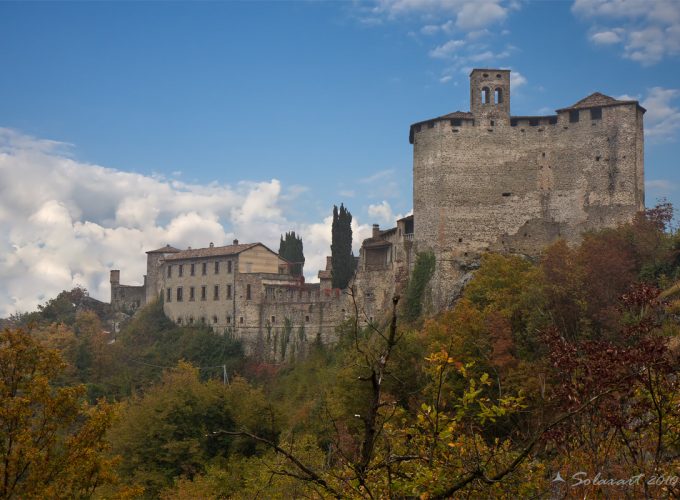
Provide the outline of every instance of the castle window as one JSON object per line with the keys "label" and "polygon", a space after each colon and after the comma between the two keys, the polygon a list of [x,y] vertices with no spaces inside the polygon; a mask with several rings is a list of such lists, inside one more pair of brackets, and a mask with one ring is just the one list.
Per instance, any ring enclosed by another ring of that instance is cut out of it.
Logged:
{"label": "castle window", "polygon": [[496,78],[501,78],[501,74],[496,74]]}
{"label": "castle window", "polygon": [[176,291],[176,298],[177,302],[182,302],[183,298],[183,289],[182,287],[178,287]]}
{"label": "castle window", "polygon": [[212,319],[213,319],[213,323],[215,323],[215,325],[218,321],[218,319],[216,315],[214,315]]}
{"label": "castle window", "polygon": [[494,126],[495,125],[495,121],[494,120],[490,120],[490,126]]}
{"label": "castle window", "polygon": [[167,276],[169,279],[172,275],[172,266],[170,265],[168,265],[167,270]]}
{"label": "castle window", "polygon": [[496,88],[495,91],[495,100],[496,104],[500,104],[503,102],[503,98],[502,89],[500,88]]}
{"label": "castle window", "polygon": [[482,104],[489,104],[491,96],[490,95],[490,90],[487,86],[481,89]]}
{"label": "castle window", "polygon": [[600,157],[601,158],[599,155],[595,157],[595,161],[600,161]]}
{"label": "castle window", "polygon": [[308,322],[310,321],[310,317],[308,316],[309,315],[305,316],[305,321]]}
{"label": "castle window", "polygon": [[575,123],[579,122],[579,110],[571,110],[569,113],[569,122],[571,123]]}
{"label": "castle window", "polygon": [[451,125],[454,127],[458,127],[462,126],[462,119],[452,119],[451,121]]}
{"label": "castle window", "polygon": [[214,274],[219,274],[219,261],[216,261],[214,264]]}
{"label": "castle window", "polygon": [[172,294],[172,290],[171,288],[167,288],[166,291],[166,302],[171,302]]}
{"label": "castle window", "polygon": [[183,276],[183,266],[181,263],[178,267],[178,276],[181,277]]}
{"label": "castle window", "polygon": [[510,197],[511,195],[511,193],[509,192],[506,192],[502,193],[502,196],[505,197]]}
{"label": "castle window", "polygon": [[271,319],[271,323],[274,324],[275,322],[275,316],[272,316]]}
{"label": "castle window", "polygon": [[229,315],[227,315],[226,320],[227,324],[231,324],[231,316]]}
{"label": "castle window", "polygon": [[180,317],[178,317],[176,321],[178,325],[181,325],[182,323],[182,318]]}
{"label": "castle window", "polygon": [[219,285],[214,285],[214,300],[219,300]]}
{"label": "castle window", "polygon": [[529,120],[529,126],[538,126],[539,124],[539,120],[535,118],[533,118]]}
{"label": "castle window", "polygon": [[518,120],[516,118],[512,118],[510,121],[511,126],[514,127],[518,125]]}
{"label": "castle window", "polygon": [[229,283],[227,286],[226,284],[226,297],[227,299],[231,299],[232,297],[232,287]]}
{"label": "castle window", "polygon": [[489,74],[488,73],[484,73],[483,76],[484,78],[488,78],[489,76]]}
{"label": "castle window", "polygon": [[194,320],[194,318],[193,317],[189,317],[189,324],[193,324]]}
{"label": "castle window", "polygon": [[206,300],[207,292],[207,287],[205,286],[201,286],[201,300]]}
{"label": "castle window", "polygon": [[205,263],[202,263],[202,274],[204,277],[207,273],[207,263],[203,262]]}
{"label": "castle window", "polygon": [[592,120],[602,119],[602,108],[596,107],[598,108],[591,108],[590,111],[590,116]]}
{"label": "castle window", "polygon": [[190,287],[189,292],[190,290],[189,297],[189,301],[194,301],[195,299],[195,289],[194,287]]}
{"label": "castle window", "polygon": [[462,243],[463,241],[462,237],[461,239],[460,237],[458,240],[459,243]]}
{"label": "castle window", "polygon": [[191,264],[190,267],[190,275],[193,276],[195,275],[195,264]]}
{"label": "castle window", "polygon": [[246,300],[250,300],[251,298],[251,285],[249,284],[247,284],[246,289]]}
{"label": "castle window", "polygon": [[228,261],[227,262],[227,273],[232,273],[232,261],[230,260]]}
{"label": "castle window", "polygon": [[240,324],[243,324],[244,322],[244,318],[242,317],[241,316],[239,320]]}

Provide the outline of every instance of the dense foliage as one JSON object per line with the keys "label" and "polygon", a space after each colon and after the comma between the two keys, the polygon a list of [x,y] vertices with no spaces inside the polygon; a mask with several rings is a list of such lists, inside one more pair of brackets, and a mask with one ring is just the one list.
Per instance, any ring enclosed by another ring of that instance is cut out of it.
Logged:
{"label": "dense foliage", "polygon": [[406,293],[406,301],[404,311],[404,318],[408,321],[413,322],[421,316],[424,298],[424,293],[435,269],[435,255],[431,252],[422,252],[417,254],[412,275],[409,281]]}
{"label": "dense foliage", "polygon": [[352,231],[351,227],[352,217],[351,213],[341,204],[340,209],[335,205],[333,209],[332,230],[331,257],[332,267],[332,287],[342,289],[346,288],[353,275],[355,268],[355,261],[352,249]]}
{"label": "dense foliage", "polygon": [[279,250],[278,254],[292,264],[290,271],[293,276],[302,276],[305,259],[304,256],[302,238],[293,231],[285,233],[285,239],[282,234],[280,241]]}
{"label": "dense foliage", "polygon": [[[95,453],[102,472],[120,476],[129,491],[150,498],[506,498],[677,498],[680,494],[680,449],[680,257],[680,236],[669,228],[672,212],[663,204],[619,228],[586,234],[577,246],[556,242],[537,260],[488,253],[453,308],[433,318],[402,323],[396,298],[389,324],[360,331],[351,320],[339,327],[336,346],[313,344],[305,359],[275,366],[262,358],[243,359],[239,343],[206,330],[178,327],[165,319],[160,303],[145,308],[111,344],[95,314],[77,309],[73,315],[65,302],[47,311],[50,319],[31,330],[31,338],[61,352],[70,368],[50,378],[53,392],[82,380],[90,391],[116,401],[120,418],[107,426],[111,451],[102,446]],[[426,291],[434,259],[421,255],[404,306],[413,319]],[[127,493],[114,483],[101,491],[106,498]],[[71,323],[48,323],[63,316]],[[223,365],[228,366],[229,380],[223,379]],[[61,436],[79,431],[68,427]]]}

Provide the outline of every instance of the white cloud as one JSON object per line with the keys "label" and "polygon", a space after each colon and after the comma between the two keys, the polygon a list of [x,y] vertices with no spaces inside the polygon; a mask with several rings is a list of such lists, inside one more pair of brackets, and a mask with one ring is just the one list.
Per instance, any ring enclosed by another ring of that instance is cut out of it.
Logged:
{"label": "white cloud", "polygon": [[[315,277],[330,250],[330,217],[319,223],[298,223],[285,219],[286,203],[306,190],[301,186],[283,187],[277,179],[263,182],[241,182],[233,186],[215,183],[204,185],[137,174],[80,162],[68,156],[69,145],[33,138],[9,129],[0,128],[0,284],[0,317],[19,311],[33,310],[41,302],[54,296],[62,290],[78,285],[85,286],[96,299],[109,301],[109,269],[120,269],[123,282],[140,285],[146,264],[145,251],[168,244],[183,248],[226,244],[235,238],[245,241],[260,241],[276,250],[280,234],[292,229],[303,236],[307,261],[305,268],[308,278]],[[369,225],[361,225],[355,220],[355,251],[370,231]]]}
{"label": "white cloud", "polygon": [[450,81],[453,77],[450,75],[444,75],[439,79],[440,83],[446,83]]}
{"label": "white cloud", "polygon": [[677,187],[676,183],[669,180],[661,179],[654,180],[645,180],[645,188],[648,190],[657,191],[663,194],[668,193],[675,190]]}
{"label": "white cloud", "polygon": [[511,89],[516,89],[526,84],[528,79],[524,76],[518,71],[513,70],[510,74],[510,81]]}
{"label": "white cloud", "polygon": [[456,26],[463,30],[476,30],[489,25],[503,21],[507,15],[507,8],[501,6],[498,2],[488,1],[477,1],[475,2],[468,2],[464,4],[458,13],[456,21]]}
{"label": "white cloud", "polygon": [[621,41],[621,37],[617,31],[621,30],[609,30],[595,33],[591,35],[591,39],[594,43],[599,44],[605,45],[618,43]]}
{"label": "white cloud", "polygon": [[675,140],[680,129],[680,109],[672,103],[680,97],[680,90],[676,89],[667,89],[659,87],[652,87],[648,92],[646,97],[639,103],[647,110],[644,116],[645,135],[649,138],[651,142],[663,142]]}
{"label": "white cloud", "polygon": [[443,59],[453,57],[459,50],[465,46],[465,42],[462,40],[450,40],[445,43],[436,47],[429,52],[430,57]]}
{"label": "white cloud", "polygon": [[[466,31],[476,30],[503,21],[506,17],[510,7],[506,6],[508,2],[501,0],[379,0],[370,6],[366,17],[370,19],[394,18],[408,16],[419,16],[425,19],[440,16],[447,16],[455,20],[455,25],[458,29]],[[434,26],[431,22],[428,26]]]}
{"label": "white cloud", "polygon": [[387,201],[383,200],[381,204],[372,204],[368,206],[368,214],[372,219],[371,223],[374,219],[380,222],[389,224],[393,224],[395,220],[394,214],[390,205]]}
{"label": "white cloud", "polygon": [[571,10],[577,15],[593,24],[593,34],[589,37],[594,43],[602,45],[622,45],[623,56],[645,65],[652,65],[668,57],[680,55],[680,3],[676,0],[575,0]]}

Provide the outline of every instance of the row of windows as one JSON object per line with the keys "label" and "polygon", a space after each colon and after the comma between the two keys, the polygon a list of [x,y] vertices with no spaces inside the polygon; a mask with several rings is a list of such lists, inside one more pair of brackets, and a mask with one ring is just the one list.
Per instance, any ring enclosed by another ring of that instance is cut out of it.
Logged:
{"label": "row of windows", "polygon": [[[208,273],[208,262],[204,262],[199,264],[192,263],[187,265],[189,268],[189,272],[190,276],[195,276],[197,268],[200,264],[201,270],[201,275],[206,276]],[[215,275],[219,274],[220,270],[220,261],[214,261],[212,267]],[[185,264],[180,264],[176,266],[177,268],[177,273],[179,277],[183,277]],[[168,265],[166,273],[168,278],[172,277],[173,269],[173,265]],[[226,261],[227,267],[227,274],[232,273],[232,261]]]}
{"label": "row of windows", "polygon": [[[218,324],[218,317],[213,314],[212,319],[213,324]],[[205,315],[200,318],[200,324],[205,324],[207,323]],[[226,315],[226,323],[230,325],[232,319],[230,315]],[[190,316],[187,321],[187,324],[193,324],[194,320],[193,316]],[[183,319],[179,316],[176,320],[177,324],[180,325],[183,323]],[[239,321],[240,325],[244,323],[244,318],[240,317]]]}
{"label": "row of windows", "polygon": [[[590,108],[589,113],[590,111],[590,120],[597,120],[602,118],[602,108],[598,107],[596,108]],[[580,114],[580,110],[571,110],[569,113],[569,123],[575,123],[579,122]]]}
{"label": "row of windows", "polygon": [[[218,321],[218,316],[213,314],[212,319],[212,323],[217,325]],[[232,319],[231,315],[226,315],[226,323],[230,325]],[[187,323],[189,324],[193,324],[194,320],[193,316],[189,316]],[[203,316],[199,319],[202,324],[206,324],[206,318],[207,317]],[[177,324],[182,324],[183,320],[180,316],[176,320]],[[276,317],[271,315],[271,324],[276,323]],[[310,322],[310,316],[306,314],[305,318],[305,322]],[[244,324],[244,318],[240,316],[239,320],[239,324]]]}
{"label": "row of windows", "polygon": [[[184,287],[177,287],[175,293],[175,300],[181,303],[184,299]],[[208,292],[208,287],[204,285],[200,287],[200,299],[204,301],[207,300]],[[220,300],[220,285],[213,285],[213,295],[212,293],[213,300]],[[196,298],[196,288],[192,286],[188,288],[189,295],[188,300],[193,302]],[[232,284],[225,285],[226,294],[225,299],[232,299]],[[173,297],[172,288],[167,288],[165,300],[167,302],[172,302]],[[246,299],[251,301],[251,284],[246,284]]]}
{"label": "row of windows", "polygon": [[503,101],[503,93],[501,88],[496,88],[492,97],[490,87],[483,87],[481,91],[481,98],[483,104],[501,104]]}

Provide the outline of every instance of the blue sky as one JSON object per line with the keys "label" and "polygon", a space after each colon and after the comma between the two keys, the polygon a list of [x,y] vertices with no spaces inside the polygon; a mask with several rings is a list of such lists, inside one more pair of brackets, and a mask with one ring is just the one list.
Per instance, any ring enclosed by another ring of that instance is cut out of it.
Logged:
{"label": "blue sky", "polygon": [[[680,175],[675,165],[680,154],[680,2],[673,0],[582,0],[560,2],[440,0],[380,0],[373,2],[49,2],[0,2],[0,181],[4,203],[0,211],[0,280],[17,285],[0,297],[0,313],[28,307],[72,284],[85,284],[95,296],[106,298],[109,266],[122,267],[124,281],[140,280],[144,247],[158,243],[205,245],[209,237],[222,244],[231,238],[258,239],[275,247],[279,232],[295,228],[309,240],[308,278],[320,267],[328,240],[327,219],[333,204],[345,203],[356,217],[358,236],[365,235],[371,222],[385,224],[411,209],[411,147],[408,143],[408,127],[413,122],[469,107],[468,73],[471,67],[500,67],[513,69],[512,114],[546,114],[595,92],[637,98],[647,107],[646,170],[648,203],[664,195],[680,207]],[[99,255],[86,265],[80,251]],[[45,230],[64,224],[56,236]],[[30,280],[31,268],[43,269]]]}

